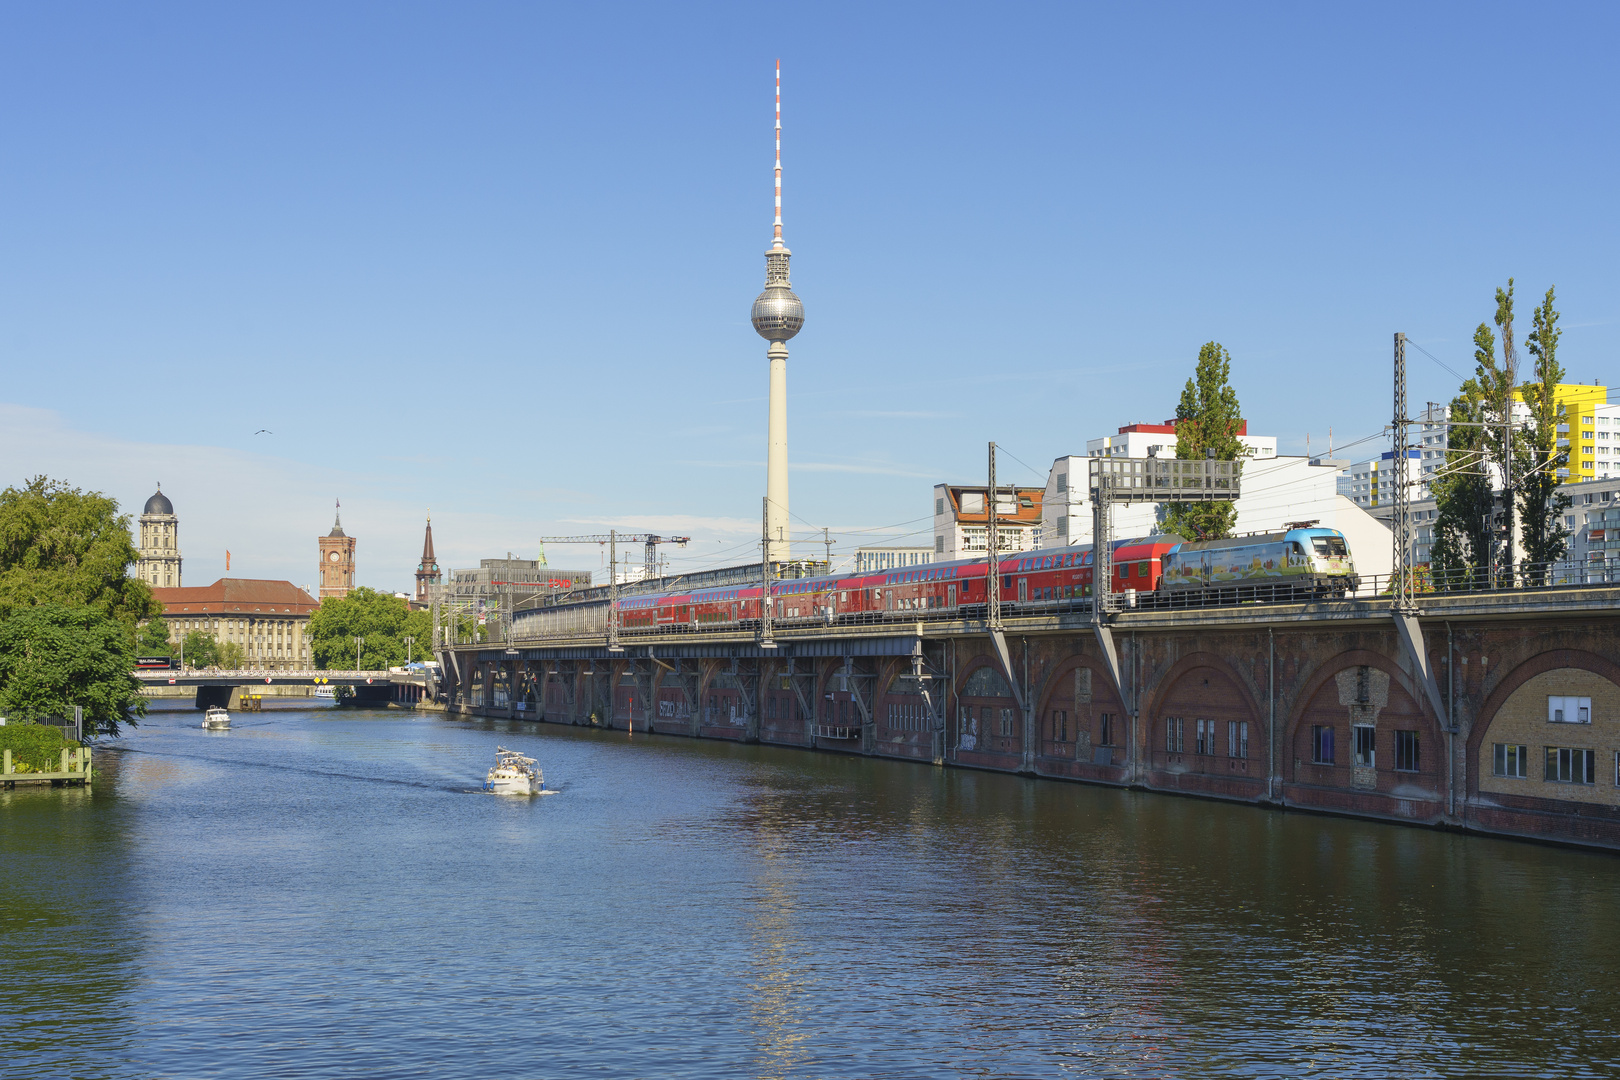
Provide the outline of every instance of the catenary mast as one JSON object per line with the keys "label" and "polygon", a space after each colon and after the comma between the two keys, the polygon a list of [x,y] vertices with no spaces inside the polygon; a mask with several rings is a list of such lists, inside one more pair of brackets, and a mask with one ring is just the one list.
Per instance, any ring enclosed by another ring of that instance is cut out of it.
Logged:
{"label": "catenary mast", "polygon": [[789,559],[786,367],[788,351],[785,343],[799,332],[804,320],[802,301],[792,292],[789,277],[790,250],[784,247],[781,210],[781,177],[780,60],[776,65],[776,113],[775,214],[772,245],[766,252],[766,285],[752,305],[751,320],[756,331],[770,343],[767,353],[770,365],[768,409],[767,497],[766,518],[768,558],[775,563]]}

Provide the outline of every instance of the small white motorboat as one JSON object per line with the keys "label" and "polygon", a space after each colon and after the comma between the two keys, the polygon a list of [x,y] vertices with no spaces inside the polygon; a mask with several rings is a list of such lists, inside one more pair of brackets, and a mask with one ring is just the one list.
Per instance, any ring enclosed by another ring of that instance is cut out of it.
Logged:
{"label": "small white motorboat", "polygon": [[227,710],[217,706],[207,708],[202,725],[204,729],[219,730],[229,729],[231,725],[230,716]]}
{"label": "small white motorboat", "polygon": [[319,685],[314,688],[313,693],[314,697],[321,698],[336,699],[335,688],[329,685]]}
{"label": "small white motorboat", "polygon": [[526,756],[519,752],[497,747],[497,764],[487,774],[484,790],[495,794],[538,795],[546,793],[542,774],[534,759]]}

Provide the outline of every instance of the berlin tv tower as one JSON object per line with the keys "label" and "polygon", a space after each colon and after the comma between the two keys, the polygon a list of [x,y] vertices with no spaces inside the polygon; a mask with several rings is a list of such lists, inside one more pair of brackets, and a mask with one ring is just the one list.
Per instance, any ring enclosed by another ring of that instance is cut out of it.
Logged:
{"label": "berlin tv tower", "polygon": [[783,244],[781,208],[781,177],[780,60],[776,65],[776,115],[775,214],[773,243],[766,253],[766,287],[753,303],[750,317],[756,332],[770,343],[767,353],[770,362],[766,507],[767,557],[773,564],[788,560],[789,501],[787,451],[786,342],[798,333],[804,322],[803,304],[791,289],[789,274],[790,251]]}

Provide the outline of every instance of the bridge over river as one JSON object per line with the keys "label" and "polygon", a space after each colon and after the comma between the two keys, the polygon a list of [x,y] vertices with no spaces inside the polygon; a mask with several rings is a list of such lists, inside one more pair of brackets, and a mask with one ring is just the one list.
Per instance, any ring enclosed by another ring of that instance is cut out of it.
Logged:
{"label": "bridge over river", "polygon": [[1620,848],[1620,586],[1598,585],[1421,596],[1417,613],[1402,615],[1384,598],[1123,612],[1097,622],[1083,604],[1012,611],[992,630],[985,620],[947,611],[896,613],[854,625],[809,620],[774,627],[773,648],[763,647],[749,627],[621,631],[616,652],[602,633],[441,650],[452,708],[472,713],[805,747],[1604,846]]}
{"label": "bridge over river", "polygon": [[236,691],[249,692],[255,687],[332,685],[350,687],[360,700],[382,703],[393,700],[412,701],[433,697],[436,686],[431,675],[418,672],[393,672],[386,670],[357,670],[187,669],[181,670],[147,669],[134,672],[134,677],[145,687],[178,686],[196,688],[195,702],[198,708],[227,705]]}

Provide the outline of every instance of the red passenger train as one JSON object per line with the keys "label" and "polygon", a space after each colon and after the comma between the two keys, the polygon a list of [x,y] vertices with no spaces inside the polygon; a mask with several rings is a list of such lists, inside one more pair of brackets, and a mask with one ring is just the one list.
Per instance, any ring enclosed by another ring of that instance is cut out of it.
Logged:
{"label": "red passenger train", "polygon": [[[971,609],[987,603],[986,560],[979,558],[875,572],[781,580],[772,584],[773,623],[831,623],[866,615]],[[619,603],[620,623],[624,631],[716,628],[756,622],[761,618],[759,584],[706,589],[692,592],[624,597]],[[1000,560],[1003,603],[1034,605],[1090,597],[1092,588],[1093,553],[1091,544],[1017,552]],[[1158,535],[1115,543],[1113,591],[1153,592],[1160,586],[1163,556],[1184,541],[1176,535]],[[518,613],[521,635],[545,636],[551,622],[582,630],[577,617],[564,616],[571,606],[565,603]]]}

